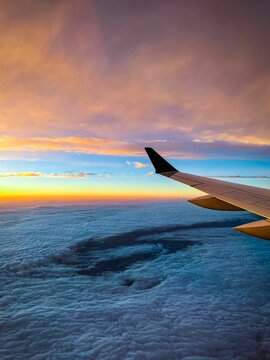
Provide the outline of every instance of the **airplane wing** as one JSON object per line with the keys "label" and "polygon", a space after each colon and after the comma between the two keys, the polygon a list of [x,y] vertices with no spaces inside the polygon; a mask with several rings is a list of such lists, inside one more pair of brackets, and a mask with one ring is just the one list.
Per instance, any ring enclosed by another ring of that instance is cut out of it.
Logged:
{"label": "airplane wing", "polygon": [[235,227],[235,229],[247,234],[265,239],[270,240],[270,190],[256,187],[238,184],[190,174],[181,172],[176,169],[162,157],[152,148],[146,147],[145,149],[157,173],[202,191],[208,195],[189,200],[188,201],[199,206],[211,209],[219,210],[236,211],[246,210],[266,218],[266,219],[253,222]]}

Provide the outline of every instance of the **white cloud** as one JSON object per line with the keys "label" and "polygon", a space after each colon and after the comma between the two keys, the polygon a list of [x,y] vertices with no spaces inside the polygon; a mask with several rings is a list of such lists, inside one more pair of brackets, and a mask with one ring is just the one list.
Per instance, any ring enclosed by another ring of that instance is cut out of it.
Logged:
{"label": "white cloud", "polygon": [[138,169],[141,168],[151,167],[150,166],[152,165],[149,163],[143,163],[136,161],[132,162],[128,161],[125,162],[129,165],[135,166],[133,167]]}

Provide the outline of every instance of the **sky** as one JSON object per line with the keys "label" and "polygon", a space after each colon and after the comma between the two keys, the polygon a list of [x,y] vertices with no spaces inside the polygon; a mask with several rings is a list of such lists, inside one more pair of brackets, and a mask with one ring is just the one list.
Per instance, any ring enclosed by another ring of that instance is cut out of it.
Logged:
{"label": "sky", "polygon": [[229,0],[225,1],[205,0],[147,0],[76,0],[0,0],[0,201],[7,201],[39,199],[89,201],[93,199],[152,198],[185,198],[202,193],[153,174],[153,169],[144,151],[144,146],[151,146],[167,158],[180,170],[205,176],[228,177],[228,181],[235,181],[255,186],[270,187],[270,24],[269,20],[270,2],[263,0]]}

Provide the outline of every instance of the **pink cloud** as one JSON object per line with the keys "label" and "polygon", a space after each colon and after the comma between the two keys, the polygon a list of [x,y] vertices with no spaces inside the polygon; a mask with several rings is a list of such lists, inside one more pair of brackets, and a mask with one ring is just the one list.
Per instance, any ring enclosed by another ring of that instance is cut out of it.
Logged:
{"label": "pink cloud", "polygon": [[269,145],[270,87],[268,40],[266,34],[269,30],[268,10],[254,4],[252,11],[243,2],[216,5],[207,1],[199,5],[192,2],[171,2],[151,1],[143,6],[132,1],[115,3],[111,2],[77,1],[75,6],[73,1],[36,2],[22,0],[13,4],[4,0],[0,17],[0,65],[1,79],[0,150],[5,151],[70,151],[100,154],[137,156],[143,154],[142,145],[146,142],[155,143],[155,138],[169,140],[161,147],[169,153],[186,157],[200,157],[200,148],[183,150],[178,143],[211,142],[230,150],[230,144],[257,145]]}
{"label": "pink cloud", "polygon": [[[27,152],[36,154],[44,152],[66,152],[81,153],[101,155],[124,156],[145,156],[144,146],[146,145],[144,142],[140,143],[136,143],[97,138],[64,137],[52,138],[24,138],[8,136],[6,137],[0,137],[0,152],[18,153]],[[197,154],[193,151],[179,149],[179,143],[171,142],[155,141],[147,144],[153,146],[157,146],[160,148],[167,148],[166,154],[176,155],[176,157],[183,158],[200,158],[204,155]],[[128,162],[136,168],[142,168],[147,167],[150,165],[136,161],[134,162]]]}

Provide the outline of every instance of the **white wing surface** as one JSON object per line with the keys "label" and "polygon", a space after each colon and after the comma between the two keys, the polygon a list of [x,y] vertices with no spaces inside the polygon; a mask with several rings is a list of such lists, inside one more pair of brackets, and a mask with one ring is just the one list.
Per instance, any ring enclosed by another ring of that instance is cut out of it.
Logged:
{"label": "white wing surface", "polygon": [[156,152],[156,151],[151,148],[145,148],[146,151],[157,173],[202,191],[209,195],[189,200],[192,203],[204,207],[217,210],[234,211],[246,210],[266,218],[266,219],[239,226],[235,228],[235,229],[251,235],[270,240],[270,190],[261,188],[238,184],[190,174],[181,172],[176,169]]}

